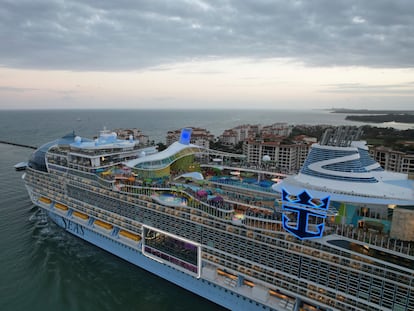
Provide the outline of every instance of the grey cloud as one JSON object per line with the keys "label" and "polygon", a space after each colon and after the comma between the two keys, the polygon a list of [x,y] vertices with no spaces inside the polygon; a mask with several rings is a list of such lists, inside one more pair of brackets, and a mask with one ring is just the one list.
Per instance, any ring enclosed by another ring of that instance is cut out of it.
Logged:
{"label": "grey cloud", "polygon": [[76,1],[11,1],[0,2],[0,67],[81,70],[135,70],[165,64],[197,59],[233,58],[238,57],[253,59],[280,58],[290,58],[310,66],[353,66],[414,68],[414,20],[412,16],[414,1],[406,0],[388,1],[384,0],[368,1],[347,0],[335,1],[327,0],[305,1],[267,0],[243,1],[232,0],[224,1],[151,1],[102,0]]}
{"label": "grey cloud", "polygon": [[37,92],[45,92],[60,94],[67,96],[81,93],[80,91],[76,90],[66,90],[46,89],[33,88],[21,87],[1,86],[0,87],[0,92],[16,93]]}
{"label": "grey cloud", "polygon": [[36,91],[39,91],[39,89],[31,88],[12,87],[6,86],[0,86],[0,92],[5,92],[20,93]]}

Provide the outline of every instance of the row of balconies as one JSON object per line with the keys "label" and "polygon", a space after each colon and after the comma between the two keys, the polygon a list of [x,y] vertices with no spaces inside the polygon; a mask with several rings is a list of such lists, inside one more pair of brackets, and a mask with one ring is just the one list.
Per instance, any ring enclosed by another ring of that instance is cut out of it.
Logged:
{"label": "row of balconies", "polygon": [[[271,288],[275,286],[279,289],[284,289],[285,293],[289,294],[293,297],[302,296],[301,299],[305,301],[310,299],[314,304],[319,305],[322,303],[334,307],[348,310],[352,310],[352,306],[361,308],[362,304],[355,299],[357,297],[349,297],[341,296],[342,300],[338,300],[338,293],[331,289],[314,286],[310,286],[309,281],[300,281],[298,278],[287,275],[278,271],[263,269],[247,261],[241,260],[237,257],[227,256],[215,251],[206,248],[205,252],[209,254],[203,258],[217,265],[222,266],[236,274],[241,274],[255,282],[259,281],[264,282],[264,285]],[[383,309],[376,308],[377,311]]]}

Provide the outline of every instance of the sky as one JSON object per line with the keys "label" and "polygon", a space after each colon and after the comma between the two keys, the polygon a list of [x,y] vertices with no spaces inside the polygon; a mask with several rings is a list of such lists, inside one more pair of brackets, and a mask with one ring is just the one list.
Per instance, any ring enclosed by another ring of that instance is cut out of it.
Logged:
{"label": "sky", "polygon": [[333,108],[396,109],[414,109],[414,0],[377,0],[373,1],[337,0],[290,1],[286,0],[163,0],[87,0],[75,1],[53,0],[1,0],[0,5],[0,109],[124,108],[149,109],[197,108],[202,109],[320,109]]}

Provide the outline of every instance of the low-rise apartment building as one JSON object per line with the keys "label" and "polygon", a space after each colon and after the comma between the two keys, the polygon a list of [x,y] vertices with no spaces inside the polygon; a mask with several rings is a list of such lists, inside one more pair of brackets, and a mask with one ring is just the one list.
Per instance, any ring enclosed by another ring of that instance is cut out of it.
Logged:
{"label": "low-rise apartment building", "polygon": [[316,138],[312,138],[301,136],[287,144],[283,142],[283,137],[278,138],[274,137],[272,140],[260,138],[245,140],[243,146],[243,152],[246,156],[246,161],[251,164],[257,165],[258,167],[269,166],[283,173],[290,174],[298,172],[305,160],[312,143],[316,142]]}
{"label": "low-rise apartment building", "polygon": [[375,160],[386,170],[410,174],[414,174],[414,154],[405,153],[400,151],[397,151],[387,147],[380,146],[378,147],[374,147],[370,148],[370,153]]}

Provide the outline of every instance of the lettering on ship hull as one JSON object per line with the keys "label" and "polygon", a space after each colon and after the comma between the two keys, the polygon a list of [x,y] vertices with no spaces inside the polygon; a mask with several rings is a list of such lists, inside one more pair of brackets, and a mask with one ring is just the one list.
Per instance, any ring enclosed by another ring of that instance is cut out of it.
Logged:
{"label": "lettering on ship hull", "polygon": [[70,220],[66,219],[62,217],[63,226],[66,230],[71,232],[79,236],[84,236],[84,230],[82,226]]}

